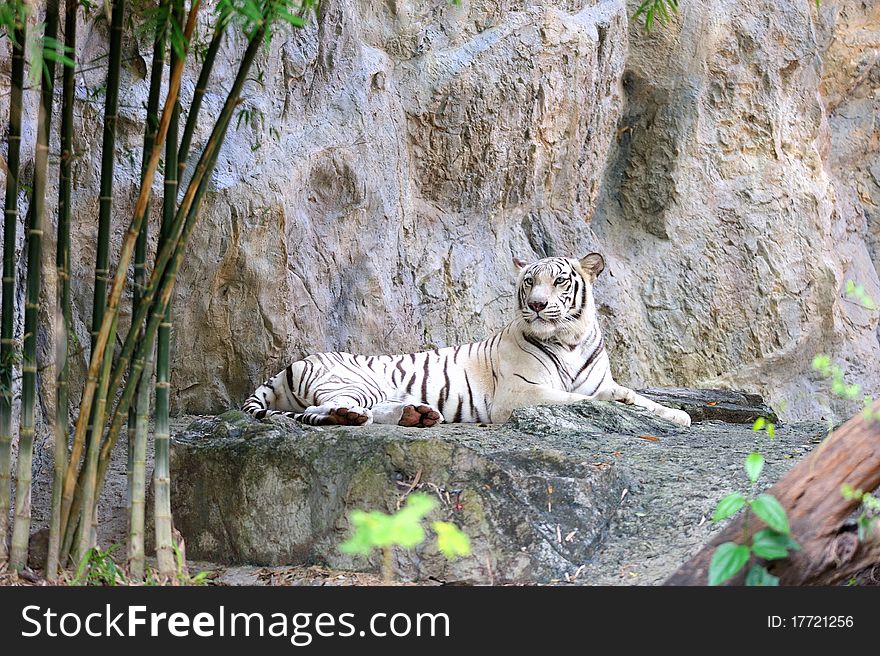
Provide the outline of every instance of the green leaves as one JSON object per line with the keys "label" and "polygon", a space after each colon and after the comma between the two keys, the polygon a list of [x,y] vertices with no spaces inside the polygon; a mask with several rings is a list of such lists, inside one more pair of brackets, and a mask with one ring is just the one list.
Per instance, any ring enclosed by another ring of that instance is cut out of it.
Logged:
{"label": "green leaves", "polygon": [[767,434],[771,439],[775,437],[775,424],[769,421],[763,416],[756,419],[751,430],[756,431],[765,430]]}
{"label": "green leaves", "polygon": [[735,492],[722,499],[718,504],[712,518],[716,522],[728,518],[737,512],[746,504],[746,500],[742,494]]}
{"label": "green leaves", "polygon": [[6,36],[16,45],[20,45],[15,42],[16,36],[15,32],[21,28],[25,23],[27,19],[28,7],[22,0],[12,0],[12,1],[0,3],[0,37]]}
{"label": "green leaves", "polygon": [[861,506],[861,511],[857,519],[858,537],[862,542],[873,529],[874,522],[878,521],[876,516],[880,515],[880,498],[872,494],[856,488],[849,484],[843,483],[840,490],[844,500],[859,502]]}
{"label": "green leaves", "polygon": [[824,378],[830,378],[830,384],[832,392],[836,395],[846,400],[852,401],[863,400],[867,406],[874,401],[868,397],[862,397],[861,388],[858,384],[847,384],[844,378],[843,370],[840,366],[833,364],[828,355],[820,354],[815,356],[812,362],[812,368],[818,372]]}
{"label": "green leaves", "polygon": [[745,580],[745,586],[779,586],[779,578],[770,574],[767,569],[763,566],[756,564],[748,570]]}
{"label": "green leaves", "polygon": [[787,557],[789,550],[800,550],[800,545],[789,536],[780,533],[772,529],[766,528],[758,532],[753,536],[751,550],[756,556],[769,560],[779,559]]}
{"label": "green leaves", "polygon": [[[171,12],[168,18],[167,28],[169,28],[170,42],[176,56],[181,59],[185,58],[188,45],[184,32],[184,27],[182,24],[183,17],[182,6],[178,9],[175,4],[175,8]],[[179,2],[179,0],[175,0],[175,3]]]}
{"label": "green leaves", "polygon": [[[790,551],[800,549],[800,545],[790,537],[790,529],[785,510],[774,496],[765,493],[752,500],[737,491],[723,498],[718,504],[712,518],[716,522],[729,518],[744,507],[748,508],[744,526],[748,526],[748,513],[752,512],[769,526],[753,534],[750,545],[739,545],[734,542],[723,543],[714,551],[709,569],[709,585],[718,585],[727,581],[739,572],[753,555],[766,560],[774,560],[788,557]],[[764,566],[756,564],[749,569],[744,584],[751,586],[778,586],[778,578],[770,574]],[[744,468],[751,484],[755,485],[766,463],[761,453],[753,452],[744,460]],[[755,431],[772,425],[762,417],[755,422]],[[845,486],[840,491],[848,498],[856,497],[857,491]]]}
{"label": "green leaves", "polygon": [[874,311],[878,309],[877,303],[874,300],[866,291],[863,285],[857,284],[853,280],[849,279],[846,284],[846,296],[867,310]]}
{"label": "green leaves", "polygon": [[728,542],[720,545],[715,551],[711,560],[709,570],[709,586],[716,586],[728,581],[740,571],[749,559],[750,552],[749,547],[732,542]]}
{"label": "green leaves", "polygon": [[755,484],[763,468],[765,462],[763,457],[760,453],[754,452],[745,459],[745,469],[748,477],[752,484]]}
{"label": "green leaves", "polygon": [[841,494],[845,500],[856,501],[861,501],[863,495],[863,491],[855,488],[851,485],[847,483],[841,484]]}
{"label": "green leaves", "polygon": [[[298,28],[305,27],[307,15],[317,8],[318,0],[219,0],[217,10],[220,15],[228,18],[240,27],[249,38],[265,21],[269,24],[284,23]],[[267,30],[267,40],[269,35]]]}
{"label": "green leaves", "polygon": [[75,67],[75,61],[64,53],[72,54],[72,49],[56,39],[45,35],[42,40],[43,44],[43,59],[56,62],[72,68]]}
{"label": "green leaves", "polygon": [[426,536],[420,522],[436,505],[436,501],[424,494],[414,494],[409,496],[405,507],[392,516],[378,511],[367,512],[356,510],[351,513],[350,520],[355,529],[354,535],[339,547],[345,553],[368,555],[373,548],[383,548],[393,546],[411,548],[423,542]]}
{"label": "green leaves", "polygon": [[831,371],[831,362],[830,357],[824,354],[817,354],[813,359],[811,365],[813,369],[818,371],[822,376],[826,377],[830,375]]}
{"label": "green leaves", "polygon": [[437,547],[446,558],[451,560],[458,556],[468,556],[471,552],[469,537],[455,525],[451,523],[438,521],[433,523],[432,527],[437,534]]}
{"label": "green leaves", "polygon": [[656,17],[663,24],[668,23],[671,19],[671,12],[677,12],[678,8],[678,0],[644,0],[633,15],[633,20],[637,20],[640,16],[644,15],[645,19],[645,27],[646,31],[650,32]]}
{"label": "green leaves", "polygon": [[[421,544],[426,537],[422,524],[423,519],[438,505],[433,497],[419,493],[408,495],[406,505],[392,516],[378,511],[355,511],[351,513],[350,520],[355,530],[351,538],[339,546],[343,553],[367,555],[375,548],[386,548],[397,546],[408,549]],[[470,555],[471,550],[469,537],[453,523],[442,521],[434,521],[431,526],[437,535],[437,549],[449,559]]]}
{"label": "green leaves", "polygon": [[752,511],[771,528],[785,535],[790,535],[790,529],[785,511],[776,498],[768,494],[763,494],[749,503]]}

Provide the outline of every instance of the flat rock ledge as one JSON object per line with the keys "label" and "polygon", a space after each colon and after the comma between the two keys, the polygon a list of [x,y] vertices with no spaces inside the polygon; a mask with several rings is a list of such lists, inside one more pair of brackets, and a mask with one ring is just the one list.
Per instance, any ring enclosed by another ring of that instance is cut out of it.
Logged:
{"label": "flat rock ledge", "polygon": [[[684,430],[635,408],[608,402],[588,402],[570,406],[542,406],[520,409],[504,425],[443,425],[430,430],[376,425],[364,427],[306,427],[284,418],[260,422],[238,411],[197,419],[172,442],[173,500],[176,527],[185,538],[188,557],[232,565],[322,565],[344,570],[379,571],[380,554],[364,557],[342,554],[337,547],[350,536],[349,514],[353,509],[392,511],[411,487],[437,496],[441,502],[430,519],[453,521],[471,537],[473,554],[448,562],[429,541],[412,551],[394,550],[394,569],[400,580],[479,584],[525,584],[567,582],[582,584],[651,584],[661,582],[719,529],[709,519],[718,499],[736,489],[748,489],[741,462],[750,451],[761,450],[767,462],[762,479],[768,486],[824,437],[827,426],[818,422],[779,425],[774,440],[744,424],[705,419]],[[652,397],[674,403],[699,419],[699,402],[722,417],[722,404],[733,405],[731,420],[748,415],[738,404],[764,406],[759,398],[742,396],[738,401],[722,391],[714,402],[709,391],[652,390]]]}

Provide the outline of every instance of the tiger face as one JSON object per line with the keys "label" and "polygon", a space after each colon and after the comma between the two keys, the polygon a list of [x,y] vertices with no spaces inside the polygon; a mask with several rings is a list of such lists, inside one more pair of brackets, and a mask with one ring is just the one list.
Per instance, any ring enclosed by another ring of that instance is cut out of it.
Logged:
{"label": "tiger face", "polygon": [[594,318],[595,310],[592,292],[592,284],[604,268],[604,259],[599,253],[591,253],[580,260],[556,257],[546,258],[528,265],[516,258],[513,263],[520,268],[517,290],[517,314],[524,324],[526,331],[541,340],[556,338],[570,343],[575,342],[581,337]]}

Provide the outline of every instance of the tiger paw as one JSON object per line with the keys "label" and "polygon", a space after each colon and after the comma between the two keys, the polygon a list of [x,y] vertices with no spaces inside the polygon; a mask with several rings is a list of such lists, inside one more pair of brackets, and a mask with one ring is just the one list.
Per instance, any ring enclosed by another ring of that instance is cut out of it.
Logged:
{"label": "tiger paw", "polygon": [[691,424],[691,417],[685,412],[680,410],[668,409],[668,412],[664,414],[664,418],[671,422],[683,427],[689,427]]}
{"label": "tiger paw", "polygon": [[408,427],[432,427],[442,422],[443,418],[440,412],[428,405],[408,405],[404,407],[402,415],[397,425]]}
{"label": "tiger paw", "polygon": [[372,423],[372,412],[367,409],[355,407],[353,408],[341,407],[337,407],[331,409],[327,415],[326,425],[334,425],[357,426]]}

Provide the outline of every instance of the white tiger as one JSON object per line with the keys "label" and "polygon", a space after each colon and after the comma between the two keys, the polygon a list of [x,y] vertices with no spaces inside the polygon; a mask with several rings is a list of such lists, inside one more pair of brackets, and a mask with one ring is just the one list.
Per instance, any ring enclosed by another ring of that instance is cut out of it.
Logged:
{"label": "white tiger", "polygon": [[518,273],[516,319],[486,341],[402,355],[363,356],[340,352],[315,354],[290,365],[259,387],[245,402],[242,409],[259,419],[281,413],[311,425],[359,425],[375,423],[428,427],[444,422],[504,422],[515,408],[541,404],[568,404],[590,399],[613,400],[642,407],[667,420],[683,426],[690,426],[689,414],[656,403],[613,381],[604,341],[596,316],[592,284],[605,267],[603,256],[593,252],[580,260],[556,257],[546,258],[528,265],[514,258]]}

